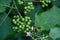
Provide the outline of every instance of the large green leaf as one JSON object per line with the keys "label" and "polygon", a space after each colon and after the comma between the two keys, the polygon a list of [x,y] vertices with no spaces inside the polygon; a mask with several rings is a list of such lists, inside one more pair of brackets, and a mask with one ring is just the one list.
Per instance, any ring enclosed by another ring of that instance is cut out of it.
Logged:
{"label": "large green leaf", "polygon": [[56,23],[57,24],[59,25],[60,21],[60,9],[55,6],[54,6],[49,10],[40,14],[36,14],[35,17],[35,26],[37,27],[41,27],[42,30],[47,30],[51,28],[55,27]]}
{"label": "large green leaf", "polygon": [[5,17],[8,15],[4,13],[0,13],[0,40],[2,40],[7,36],[13,33],[13,31],[11,27],[14,25],[11,24],[11,20],[8,16],[6,19],[2,24],[2,22],[5,18]]}
{"label": "large green leaf", "polygon": [[55,40],[56,38],[60,38],[60,28],[52,28],[50,31],[50,37],[51,37]]}
{"label": "large green leaf", "polygon": [[9,3],[13,0],[0,0],[0,12],[4,12],[6,7],[7,7],[11,4]]}

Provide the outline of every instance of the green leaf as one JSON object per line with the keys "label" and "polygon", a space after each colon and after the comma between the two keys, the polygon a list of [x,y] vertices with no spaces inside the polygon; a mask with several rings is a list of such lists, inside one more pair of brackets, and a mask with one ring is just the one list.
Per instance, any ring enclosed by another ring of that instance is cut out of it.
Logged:
{"label": "green leaf", "polygon": [[35,26],[37,27],[41,27],[42,30],[49,30],[50,28],[54,28],[56,24],[60,24],[60,9],[55,6],[54,6],[49,10],[40,14],[36,14],[35,17]]}
{"label": "green leaf", "polygon": [[60,38],[60,28],[52,28],[50,31],[50,35],[49,33],[50,37],[51,37],[55,40],[56,38]]}
{"label": "green leaf", "polygon": [[60,7],[60,0],[53,0],[52,5],[54,5]]}
{"label": "green leaf", "polygon": [[6,8],[7,7],[11,4],[9,3],[13,0],[0,0],[0,12],[4,12]]}
{"label": "green leaf", "polygon": [[2,24],[2,22],[5,18],[5,17],[8,15],[4,13],[0,13],[0,40],[2,40],[7,36],[13,33],[13,31],[11,27],[14,25],[11,24],[11,20],[8,16],[6,19]]}

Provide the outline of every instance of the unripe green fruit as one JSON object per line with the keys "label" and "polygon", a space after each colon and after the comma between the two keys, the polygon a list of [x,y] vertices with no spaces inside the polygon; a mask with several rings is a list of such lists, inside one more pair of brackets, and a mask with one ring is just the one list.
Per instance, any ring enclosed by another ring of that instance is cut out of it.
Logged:
{"label": "unripe green fruit", "polygon": [[28,28],[25,30],[28,31],[30,29]]}
{"label": "unripe green fruit", "polygon": [[45,0],[41,1],[42,3],[46,3],[43,1]]}
{"label": "unripe green fruit", "polygon": [[45,7],[45,5],[42,5],[42,7]]}
{"label": "unripe green fruit", "polygon": [[15,20],[18,22],[19,22],[19,19]]}
{"label": "unripe green fruit", "polygon": [[49,3],[49,1],[48,0],[45,2]]}
{"label": "unripe green fruit", "polygon": [[49,4],[50,3],[52,2],[49,0]]}
{"label": "unripe green fruit", "polygon": [[29,17],[25,16],[26,19]]}
{"label": "unripe green fruit", "polygon": [[22,22],[23,21],[26,19],[22,18]]}
{"label": "unripe green fruit", "polygon": [[25,19],[26,22],[29,22],[27,21],[29,20]]}
{"label": "unripe green fruit", "polygon": [[31,7],[32,11],[34,8],[35,7]]}
{"label": "unripe green fruit", "polygon": [[16,16],[13,16],[13,18],[16,18]]}
{"label": "unripe green fruit", "polygon": [[15,22],[15,19],[11,20],[14,22]]}
{"label": "unripe green fruit", "polygon": [[14,30],[17,30],[19,28],[17,27],[13,27]]}
{"label": "unripe green fruit", "polygon": [[[30,17],[28,17],[26,16],[25,18],[21,17],[20,18],[19,15],[15,16],[17,18],[13,19],[13,23],[16,24],[14,25],[18,27],[13,27],[14,30],[18,32],[22,31],[22,30],[25,32],[29,31],[30,27],[30,23],[31,23]],[[24,31],[24,30],[25,30],[26,31]]]}
{"label": "unripe green fruit", "polygon": [[28,22],[28,25],[30,25],[30,22]]}
{"label": "unripe green fruit", "polygon": [[17,24],[17,22],[15,21],[12,23]]}
{"label": "unripe green fruit", "polygon": [[29,9],[32,7],[28,6],[26,7]]}
{"label": "unripe green fruit", "polygon": [[28,21],[31,22],[31,20]]}
{"label": "unripe green fruit", "polygon": [[19,15],[15,16],[18,18],[19,18]]}
{"label": "unripe green fruit", "polygon": [[28,31],[25,30],[24,32],[26,33]]}
{"label": "unripe green fruit", "polygon": [[34,4],[32,2],[28,2],[28,5]]}
{"label": "unripe green fruit", "polygon": [[19,0],[18,1],[19,4],[23,4],[23,1]]}
{"label": "unripe green fruit", "polygon": [[27,12],[30,12],[32,10],[26,9]]}
{"label": "unripe green fruit", "polygon": [[30,19],[30,17],[27,18]]}
{"label": "unripe green fruit", "polygon": [[20,32],[22,30],[20,29],[16,32]]}
{"label": "unripe green fruit", "polygon": [[23,23],[20,24],[23,25]]}
{"label": "unripe green fruit", "polygon": [[21,26],[20,24],[19,28],[23,27]]}
{"label": "unripe green fruit", "polygon": [[25,27],[25,25],[21,25],[24,27]]}
{"label": "unripe green fruit", "polygon": [[27,11],[24,11],[24,14],[27,14]]}
{"label": "unripe green fruit", "polygon": [[27,5],[26,7],[23,8],[26,9],[27,9]]}
{"label": "unripe green fruit", "polygon": [[22,28],[23,29],[24,29],[23,25]]}
{"label": "unripe green fruit", "polygon": [[21,21],[17,22],[20,24],[21,24]]}
{"label": "unripe green fruit", "polygon": [[48,4],[44,4],[47,6],[48,6]]}
{"label": "unripe green fruit", "polygon": [[21,24],[17,23],[18,26]]}

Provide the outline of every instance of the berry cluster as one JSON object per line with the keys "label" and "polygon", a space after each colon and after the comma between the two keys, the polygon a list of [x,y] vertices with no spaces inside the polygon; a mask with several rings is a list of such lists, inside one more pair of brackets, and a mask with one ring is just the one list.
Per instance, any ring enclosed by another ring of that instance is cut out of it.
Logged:
{"label": "berry cluster", "polygon": [[15,16],[14,16],[12,21],[15,26],[14,25],[13,29],[18,32],[24,31],[22,32],[28,32],[30,29],[31,21],[30,17],[27,17],[27,16],[23,18],[24,17],[20,17],[19,15]]}
{"label": "berry cluster", "polygon": [[18,1],[19,4],[23,4],[23,1],[19,0]]}
{"label": "berry cluster", "polygon": [[41,4],[42,2],[42,7],[44,7],[48,6],[49,3],[50,5],[51,1],[52,0],[40,0]]}
{"label": "berry cluster", "polygon": [[34,7],[32,2],[28,2],[26,6],[24,8],[24,14],[26,14],[32,10],[34,10]]}

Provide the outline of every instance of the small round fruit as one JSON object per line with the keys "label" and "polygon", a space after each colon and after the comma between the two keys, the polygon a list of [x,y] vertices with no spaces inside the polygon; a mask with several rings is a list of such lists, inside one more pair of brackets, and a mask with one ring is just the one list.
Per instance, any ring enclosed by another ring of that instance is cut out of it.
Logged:
{"label": "small round fruit", "polygon": [[27,6],[25,6],[24,9],[27,9]]}
{"label": "small round fruit", "polygon": [[14,22],[15,22],[15,19],[11,20]]}
{"label": "small round fruit", "polygon": [[22,18],[22,22],[23,21],[26,19]]}
{"label": "small round fruit", "polygon": [[50,3],[51,3],[51,0],[47,1]]}
{"label": "small round fruit", "polygon": [[42,5],[42,7],[45,7],[45,5]]}
{"label": "small round fruit", "polygon": [[23,27],[21,26],[20,24],[19,28]]}
{"label": "small round fruit", "polygon": [[18,26],[21,24],[17,23]]}
{"label": "small round fruit", "polygon": [[24,11],[24,14],[27,14],[27,11]]}
{"label": "small round fruit", "polygon": [[47,6],[48,6],[48,4],[44,4]]}
{"label": "small round fruit", "polygon": [[30,22],[28,22],[28,25],[30,25]]}
{"label": "small round fruit", "polygon": [[13,18],[16,18],[16,16],[13,16]]}
{"label": "small round fruit", "polygon": [[28,21],[31,22],[31,20]]}
{"label": "small round fruit", "polygon": [[42,3],[46,3],[43,1],[45,0],[41,1]]}
{"label": "small round fruit", "polygon": [[28,2],[28,5],[34,4],[32,2]]}
{"label": "small round fruit", "polygon": [[15,21],[12,23],[17,24],[17,22]]}

